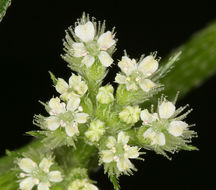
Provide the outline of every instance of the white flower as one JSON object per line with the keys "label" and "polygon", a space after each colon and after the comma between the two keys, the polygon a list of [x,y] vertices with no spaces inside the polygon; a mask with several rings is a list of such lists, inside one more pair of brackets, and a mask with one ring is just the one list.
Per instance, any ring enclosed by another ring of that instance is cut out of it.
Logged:
{"label": "white flower", "polygon": [[92,142],[98,142],[103,134],[105,133],[105,123],[99,120],[94,120],[96,121],[92,121],[90,124],[90,125],[89,129],[85,132],[85,136]]}
{"label": "white flower", "polygon": [[90,183],[89,183],[87,179],[77,179],[75,180],[69,185],[67,190],[98,190],[98,188],[94,185]]}
{"label": "white flower", "polygon": [[116,42],[114,39],[114,37],[110,31],[108,31],[100,35],[98,39],[96,38],[95,34],[95,30],[94,26],[92,22],[88,21],[87,23],[83,24],[79,24],[79,25],[75,27],[75,34],[81,41],[82,42],[77,42],[72,44],[72,48],[71,51],[74,57],[81,57],[83,61],[80,61],[88,67],[91,67],[94,62],[97,56],[100,61],[103,66],[108,67],[113,63],[113,60],[109,54],[105,51],[107,50],[115,44]]}
{"label": "white flower", "polygon": [[57,83],[55,87],[58,93],[59,92],[61,95],[61,99],[68,101],[70,98],[78,95],[79,96],[83,96],[86,92],[88,89],[88,87],[85,82],[81,80],[81,76],[78,76],[74,74],[72,74],[72,75],[69,79],[69,85],[67,82],[66,83],[64,79],[58,78]]}
{"label": "white flower", "polygon": [[180,136],[182,135],[184,130],[188,127],[188,124],[182,121],[172,121],[169,126],[168,131],[169,133],[176,137]]}
{"label": "white flower", "polygon": [[151,145],[157,145],[161,146],[165,145],[166,141],[165,136],[162,132],[156,132],[152,130],[154,129],[150,128],[148,129],[143,133],[143,137],[149,139],[151,141]]}
{"label": "white flower", "polygon": [[132,124],[137,122],[138,121],[140,117],[140,113],[141,109],[137,106],[128,106],[124,108],[119,114],[119,116],[120,120],[128,124]]}
{"label": "white flower", "polygon": [[116,165],[119,171],[125,173],[129,172],[132,169],[134,169],[134,167],[132,163],[131,163],[129,159],[131,158],[133,159],[138,157],[139,155],[139,150],[137,146],[134,146],[132,147],[128,145],[127,144],[129,140],[129,136],[125,135],[125,133],[121,131],[118,135],[117,140],[114,137],[110,136],[106,145],[106,146],[110,149],[101,151],[101,158],[102,162],[107,163],[116,162]]}
{"label": "white flower", "polygon": [[99,91],[96,97],[97,101],[102,104],[107,104],[111,103],[114,99],[113,92],[114,90],[112,86],[110,85],[106,85],[108,86],[101,87],[100,86]]}
{"label": "white flower", "polygon": [[175,109],[175,105],[171,102],[167,101],[163,101],[159,106],[158,109],[160,118],[167,119],[171,117],[174,113],[176,108]]}
{"label": "white flower", "polygon": [[53,163],[52,160],[45,158],[43,158],[39,165],[39,166],[33,161],[29,158],[23,158],[18,161],[18,164],[19,168],[24,172],[20,173],[20,177],[23,178],[20,182],[19,187],[22,190],[30,190],[36,185],[38,185],[38,190],[49,190],[49,188],[51,185],[50,181],[51,182],[56,182],[54,183],[60,182],[63,180],[62,177],[61,172],[56,170],[54,171],[50,171],[50,168]]}
{"label": "white flower", "polygon": [[149,79],[147,78],[150,77],[158,68],[158,62],[154,59],[155,58],[151,55],[146,57],[138,64],[137,64],[135,59],[132,59],[132,60],[126,56],[123,56],[121,61],[118,64],[121,70],[125,75],[121,74],[117,74],[115,81],[120,84],[125,84],[128,91],[129,90],[138,90],[138,86],[145,92],[149,92],[150,90],[156,86],[156,84]]}
{"label": "white flower", "polygon": [[88,114],[84,113],[81,113],[80,110],[82,110],[79,106],[80,102],[80,98],[78,97],[73,97],[68,101],[67,106],[63,103],[61,103],[59,98],[52,98],[49,102],[49,106],[51,110],[50,113],[50,115],[52,115],[45,119],[45,124],[49,130],[54,131],[61,126],[61,127],[65,127],[66,134],[71,137],[77,134],[79,134],[78,125],[86,122],[88,118]]}
{"label": "white flower", "polygon": [[149,124],[156,120],[158,120],[158,114],[156,113],[152,114],[151,115],[147,109],[145,109],[141,111],[140,115],[142,122],[143,120],[143,125]]}

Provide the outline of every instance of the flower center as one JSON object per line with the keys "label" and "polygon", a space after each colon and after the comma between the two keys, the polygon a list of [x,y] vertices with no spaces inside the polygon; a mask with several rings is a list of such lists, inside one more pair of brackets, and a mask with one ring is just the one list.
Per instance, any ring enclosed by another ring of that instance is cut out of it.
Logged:
{"label": "flower center", "polygon": [[74,121],[74,119],[75,117],[73,112],[72,111],[68,111],[66,112],[58,115],[60,116],[58,117],[60,121],[63,125],[64,127],[64,124],[68,123],[72,123],[70,122]]}
{"label": "flower center", "polygon": [[95,56],[97,56],[100,52],[99,47],[96,41],[92,41],[85,44],[86,45],[86,49],[90,55]]}
{"label": "flower center", "polygon": [[49,179],[48,174],[49,173],[42,170],[40,168],[36,168],[38,169],[33,170],[31,174],[32,176],[33,177],[39,180],[40,181],[48,181]]}

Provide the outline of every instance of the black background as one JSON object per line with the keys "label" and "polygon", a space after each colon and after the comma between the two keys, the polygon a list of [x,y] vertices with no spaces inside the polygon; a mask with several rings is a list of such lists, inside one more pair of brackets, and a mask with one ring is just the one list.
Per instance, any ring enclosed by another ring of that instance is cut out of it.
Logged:
{"label": "black background", "polygon": [[[70,70],[66,67],[66,63],[59,57],[62,52],[62,40],[65,34],[64,30],[75,22],[84,11],[100,20],[107,20],[107,29],[111,30],[114,25],[116,27],[118,42],[118,50],[114,55],[115,60],[120,59],[125,48],[131,57],[137,58],[143,53],[147,54],[154,51],[158,51],[158,56],[165,57],[171,50],[190,38],[193,33],[204,27],[216,17],[215,7],[209,1],[190,2],[175,1],[168,3],[159,4],[155,1],[132,2],[118,1],[112,2],[107,0],[98,2],[88,1],[69,0],[53,1],[49,0],[43,1],[15,0],[9,9],[6,16],[0,24],[0,102],[0,154],[3,155],[5,149],[14,149],[20,147],[30,141],[30,137],[23,135],[26,131],[37,129],[32,123],[33,115],[40,113],[44,114],[43,106],[39,105],[38,100],[47,101],[56,93],[48,74],[49,69],[58,76],[67,79],[70,75]],[[188,123],[197,123],[195,128],[200,138],[194,139],[193,144],[199,147],[200,152],[181,152],[173,156],[173,160],[169,161],[162,157],[150,152],[145,156],[145,162],[136,161],[135,164],[139,170],[133,177],[124,176],[120,178],[122,190],[143,189],[165,189],[169,190],[178,189],[185,190],[196,189],[209,189],[214,182],[215,172],[214,168],[215,138],[215,111],[216,105],[215,96],[216,76],[209,78],[204,85],[191,92],[180,101],[177,105],[184,105],[188,103],[194,110],[187,119]],[[98,181],[99,188],[106,190],[113,188],[101,170],[100,172],[91,176]],[[109,78],[113,78],[118,68],[114,66],[114,70],[110,73]]]}

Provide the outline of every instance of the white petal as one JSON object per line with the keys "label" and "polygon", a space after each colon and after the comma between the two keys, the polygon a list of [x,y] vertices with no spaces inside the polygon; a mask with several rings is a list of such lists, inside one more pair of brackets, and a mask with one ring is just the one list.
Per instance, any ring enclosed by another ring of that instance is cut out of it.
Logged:
{"label": "white petal", "polygon": [[140,86],[143,91],[148,92],[154,87],[155,87],[155,83],[148,79],[142,79],[138,82]]}
{"label": "white petal", "polygon": [[98,189],[95,185],[88,183],[86,185],[86,190],[98,190]]}
{"label": "white petal", "polygon": [[127,144],[129,140],[129,136],[125,135],[125,133],[121,131],[120,133],[119,131],[118,137],[118,141],[117,139],[118,143],[122,143],[123,145]]}
{"label": "white petal", "polygon": [[115,146],[116,144],[116,139],[114,137],[110,136],[109,135],[108,140],[106,146],[109,148],[111,148]]}
{"label": "white petal", "polygon": [[60,96],[62,100],[67,101],[71,99],[79,97],[79,95],[75,94],[72,90],[71,92],[67,92],[63,94]]}
{"label": "white petal", "polygon": [[72,46],[73,49],[72,50],[74,57],[82,57],[86,55],[87,53],[87,52],[83,43],[73,43]]}
{"label": "white petal", "polygon": [[145,138],[149,138],[152,142],[156,134],[152,129],[153,128],[151,128],[147,129],[143,134],[143,137]]}
{"label": "white petal", "polygon": [[167,101],[163,101],[161,105],[159,105],[159,114],[160,118],[164,118],[166,119],[170,118],[174,113],[175,111],[175,105],[171,102]]}
{"label": "white petal", "polygon": [[49,171],[50,166],[53,164],[52,160],[45,158],[43,158],[39,165],[39,166],[44,172],[48,173]]}
{"label": "white petal", "polygon": [[133,147],[128,146],[126,150],[124,151],[126,151],[125,154],[127,158],[137,158],[139,156],[138,147],[135,146]]}
{"label": "white petal", "polygon": [[109,67],[113,62],[113,60],[110,55],[106,52],[105,51],[101,51],[99,55],[98,56],[99,59],[102,65],[106,66],[104,67]]}
{"label": "white petal", "polygon": [[102,34],[97,41],[99,46],[101,50],[106,50],[115,44],[115,40],[114,40],[111,32],[110,31],[106,31],[108,32]]}
{"label": "white petal", "polygon": [[38,180],[36,178],[28,177],[24,179],[20,182],[19,187],[21,190],[31,190],[34,186],[35,185],[36,185]]}
{"label": "white petal", "polygon": [[75,121],[79,123],[86,123],[87,120],[89,115],[85,113],[77,113],[75,117]]}
{"label": "white petal", "polygon": [[39,182],[38,189],[39,190],[49,190],[50,184],[49,182],[41,182],[40,184]]}
{"label": "white petal", "polygon": [[147,138],[151,140],[151,145],[158,145],[162,146],[165,145],[166,139],[165,140],[165,136],[164,134],[160,132],[161,133],[157,133],[150,128],[146,130],[143,135],[144,138]]}
{"label": "white petal", "polygon": [[46,117],[45,122],[46,124],[48,129],[52,131],[55,131],[60,125],[60,123],[57,117],[53,116],[51,116],[47,118]]}
{"label": "white petal", "polygon": [[68,125],[66,126],[65,129],[68,136],[70,137],[74,136],[74,135],[79,133],[78,127],[76,123],[72,123],[74,124]]}
{"label": "white petal", "polygon": [[151,121],[152,116],[146,108],[145,110],[141,111],[140,115],[141,119],[143,122],[143,124],[147,124],[152,122]]}
{"label": "white petal", "polygon": [[158,63],[154,58],[154,57],[150,55],[150,56],[145,57],[140,63],[138,67],[138,70],[144,74],[145,76],[149,76],[153,74],[151,73],[154,73],[158,68]]}
{"label": "white petal", "polygon": [[88,22],[82,25],[81,24],[75,27],[75,32],[76,36],[77,36],[84,42],[88,42],[93,40],[94,39],[95,31],[94,26],[92,22],[88,21]]}
{"label": "white petal", "polygon": [[74,85],[78,85],[81,81],[81,76],[73,74],[72,74],[70,78],[69,79],[69,85],[71,89]]}
{"label": "white petal", "polygon": [[145,125],[154,121],[158,119],[158,117],[157,113],[152,114],[148,113],[150,112],[146,109],[142,111],[141,112],[140,116],[142,121],[143,121],[143,125]]}
{"label": "white petal", "polygon": [[103,156],[101,158],[104,163],[109,163],[113,161],[113,156],[114,158],[113,152],[109,150],[105,150],[101,152],[101,156]]}
{"label": "white petal", "polygon": [[130,82],[131,83],[127,82],[126,84],[126,88],[129,92],[130,90],[134,91],[138,90],[138,89],[137,85],[133,82],[132,83]]}
{"label": "white petal", "polygon": [[176,137],[181,136],[183,132],[188,126],[188,124],[182,121],[172,121],[170,124],[169,129],[168,127],[168,132],[174,136]]}
{"label": "white petal", "polygon": [[156,144],[161,146],[165,145],[166,141],[165,136],[163,133],[157,133],[155,136],[152,144]]}
{"label": "white petal", "polygon": [[21,169],[25,172],[27,173],[31,173],[33,170],[37,168],[37,164],[29,158],[24,158],[20,160],[19,160],[18,164],[20,168]]}
{"label": "white petal", "polygon": [[86,55],[82,60],[81,63],[85,64],[87,67],[91,67],[94,62],[95,62],[95,58],[94,57],[90,55]]}
{"label": "white petal", "polygon": [[132,60],[126,56],[123,56],[122,59],[118,64],[119,68],[120,66],[121,71],[125,73],[127,76],[130,75],[131,75],[131,73],[137,69],[137,65],[135,60],[134,59]]}
{"label": "white petal", "polygon": [[121,161],[117,162],[117,166],[118,170],[122,172],[127,171],[131,168],[133,167],[133,166],[129,159],[121,159],[119,160]]}
{"label": "white petal", "polygon": [[58,78],[57,83],[55,87],[57,92],[59,92],[61,94],[65,93],[67,91],[68,87],[67,81],[66,83],[65,80],[61,78]]}
{"label": "white petal", "polygon": [[74,111],[79,107],[80,102],[80,98],[77,96],[72,97],[68,102],[67,105],[67,110]]}
{"label": "white petal", "polygon": [[49,106],[51,110],[50,113],[52,115],[58,114],[60,113],[64,113],[66,111],[65,108],[65,104],[60,102],[60,100],[57,96],[56,98],[52,98],[49,102]]}
{"label": "white petal", "polygon": [[125,84],[126,82],[126,77],[124,75],[118,74],[117,74],[115,78],[115,82],[121,84]]}
{"label": "white petal", "polygon": [[49,173],[49,180],[52,182],[61,182],[63,180],[62,177],[61,172],[59,171],[53,171]]}
{"label": "white petal", "polygon": [[72,75],[69,79],[69,85],[75,92],[76,93],[82,96],[87,91],[88,87],[85,82],[81,80],[81,76],[78,76],[74,74],[72,74]]}

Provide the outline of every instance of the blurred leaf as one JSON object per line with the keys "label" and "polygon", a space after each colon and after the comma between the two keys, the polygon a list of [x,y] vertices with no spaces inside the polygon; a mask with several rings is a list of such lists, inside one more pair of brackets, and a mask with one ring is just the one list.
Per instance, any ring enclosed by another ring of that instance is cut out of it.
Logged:
{"label": "blurred leaf", "polygon": [[6,13],[6,11],[10,5],[11,4],[11,0],[0,0],[0,23]]}

